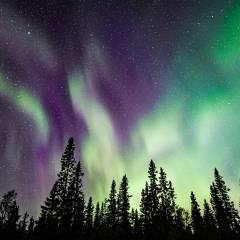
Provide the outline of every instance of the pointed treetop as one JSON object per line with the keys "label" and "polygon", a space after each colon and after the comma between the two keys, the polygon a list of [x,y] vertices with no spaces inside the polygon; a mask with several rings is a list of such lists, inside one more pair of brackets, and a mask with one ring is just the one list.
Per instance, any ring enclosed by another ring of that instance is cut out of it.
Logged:
{"label": "pointed treetop", "polygon": [[153,160],[151,158],[149,166],[150,165],[151,166],[155,166],[155,164]]}
{"label": "pointed treetop", "polygon": [[154,174],[155,176],[156,172],[156,166],[153,160],[151,158],[149,165],[148,173],[151,175],[153,175]]}
{"label": "pointed treetop", "polygon": [[111,186],[114,187],[116,186],[116,184],[115,180],[113,180]]}
{"label": "pointed treetop", "polygon": [[68,141],[68,142],[70,145],[74,144],[74,140],[73,137],[70,137]]}

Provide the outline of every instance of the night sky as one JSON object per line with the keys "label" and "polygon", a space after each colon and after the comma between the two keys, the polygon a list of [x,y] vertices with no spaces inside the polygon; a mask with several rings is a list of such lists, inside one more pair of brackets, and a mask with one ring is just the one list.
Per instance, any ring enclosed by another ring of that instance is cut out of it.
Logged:
{"label": "night sky", "polygon": [[213,178],[213,171],[216,166],[232,190],[231,195],[235,201],[239,201],[240,150],[240,1],[228,0],[205,1],[189,0],[103,1],[79,0],[0,0],[0,189],[1,194],[13,188],[18,192],[18,198],[21,208],[36,216],[56,177],[62,153],[69,137],[74,137],[76,144],[76,159],[82,161],[85,174],[84,180],[86,195],[92,195],[95,201],[102,200],[108,193],[113,177],[118,182],[126,172],[129,180],[133,206],[139,199],[141,190],[147,178],[147,167],[151,159],[164,168],[175,187],[178,203],[185,207],[189,207],[191,189],[195,192],[200,202],[209,197],[209,186]]}

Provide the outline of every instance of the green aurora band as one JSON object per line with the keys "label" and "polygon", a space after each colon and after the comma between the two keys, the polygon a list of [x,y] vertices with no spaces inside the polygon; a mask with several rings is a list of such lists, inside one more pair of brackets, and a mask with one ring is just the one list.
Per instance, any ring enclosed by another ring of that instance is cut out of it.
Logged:
{"label": "green aurora band", "polygon": [[11,102],[16,105],[17,108],[25,114],[26,114],[34,120],[37,129],[38,135],[40,137],[39,141],[42,142],[46,142],[48,138],[49,134],[49,127],[47,115],[39,99],[35,96],[31,94],[28,90],[21,88],[19,88],[10,83],[9,82],[4,76],[3,74],[0,74],[0,94],[5,96],[8,97]]}
{"label": "green aurora band", "polygon": [[187,50],[188,39],[182,39],[177,43],[175,55],[168,73],[168,88],[164,96],[157,101],[151,112],[140,118],[131,133],[129,145],[123,149],[121,148],[114,130],[114,125],[109,114],[97,96],[93,85],[86,84],[92,81],[80,71],[69,75],[69,87],[73,105],[76,112],[84,118],[89,132],[82,144],[82,158],[84,162],[89,185],[95,200],[102,200],[107,195],[112,179],[120,180],[122,175],[126,173],[130,182],[130,191],[133,195],[132,203],[137,206],[140,196],[141,189],[144,185],[147,178],[146,170],[150,159],[154,160],[158,166],[165,168],[169,178],[173,181],[177,195],[178,203],[188,208],[190,191],[195,191],[202,204],[204,198],[209,199],[208,187],[213,179],[213,170],[216,166],[224,176],[232,191],[233,200],[238,201],[239,191],[238,182],[240,171],[239,157],[240,141],[239,135],[240,125],[239,107],[240,103],[240,83],[239,79],[240,73],[239,63],[240,53],[240,7],[233,7],[229,12],[228,18],[217,17],[212,25],[202,22],[198,27],[196,36],[191,43],[193,47],[192,51]]}

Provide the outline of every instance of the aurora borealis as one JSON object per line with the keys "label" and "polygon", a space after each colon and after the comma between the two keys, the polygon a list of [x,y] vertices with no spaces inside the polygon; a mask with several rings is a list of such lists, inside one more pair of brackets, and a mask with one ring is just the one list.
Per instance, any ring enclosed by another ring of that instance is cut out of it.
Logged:
{"label": "aurora borealis", "polygon": [[87,194],[92,195],[94,200],[103,200],[109,190],[113,177],[118,183],[125,172],[129,178],[130,192],[135,196],[131,202],[137,202],[147,177],[146,172],[150,159],[154,160],[158,167],[162,166],[173,183],[177,194],[177,201],[188,208],[190,191],[193,190],[202,203],[203,198],[209,198],[209,186],[213,179],[213,168],[217,167],[232,190],[231,194],[235,201],[239,201],[240,153],[240,116],[239,112],[240,98],[240,2],[232,0],[200,1],[195,0],[101,1],[76,1],[72,0],[28,1],[0,1],[0,149],[1,153],[0,166],[0,194],[13,188],[17,190],[20,205],[31,209],[32,214],[36,215],[42,202],[47,195],[56,177],[62,153],[69,137],[73,136],[77,146],[76,153],[77,159],[81,159],[85,174],[85,187]]}

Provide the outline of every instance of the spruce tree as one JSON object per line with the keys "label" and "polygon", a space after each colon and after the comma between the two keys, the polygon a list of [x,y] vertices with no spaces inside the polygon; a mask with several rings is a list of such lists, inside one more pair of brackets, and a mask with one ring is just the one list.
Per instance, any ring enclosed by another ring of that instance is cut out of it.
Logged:
{"label": "spruce tree", "polygon": [[142,235],[142,230],[141,223],[138,213],[137,208],[135,211],[133,208],[132,215],[132,225],[133,235],[134,239],[141,239]]}
{"label": "spruce tree", "polygon": [[175,227],[175,238],[173,238],[174,240],[177,239],[190,239],[192,234],[190,224],[189,218],[189,214],[184,208],[178,207],[177,206],[176,211],[174,223]]}
{"label": "spruce tree", "polygon": [[19,208],[17,204],[16,199],[17,193],[13,190],[5,194],[4,194],[0,203],[0,225],[2,229],[2,231],[7,233],[13,236],[16,234],[17,230],[17,224],[20,217],[19,212]]}
{"label": "spruce tree", "polygon": [[41,211],[40,216],[37,222],[36,229],[37,233],[43,234],[46,232],[50,233],[51,232],[55,232],[58,230],[59,222],[59,217],[58,213],[60,200],[59,197],[59,188],[58,181],[56,181],[53,186],[48,197],[47,197],[45,202],[43,206],[41,206]]}
{"label": "spruce tree", "polygon": [[204,198],[204,206],[203,219],[204,237],[207,240],[209,239],[210,240],[214,238],[214,237],[217,238],[218,233],[217,231],[216,220],[215,220],[213,212],[211,208],[210,207],[209,203]]}
{"label": "spruce tree", "polygon": [[94,207],[92,199],[92,197],[90,197],[88,203],[86,207],[86,211],[85,216],[86,214],[85,223],[85,228],[88,235],[91,231],[93,227],[93,221]]}
{"label": "spruce tree", "polygon": [[68,193],[69,187],[71,184],[73,180],[74,176],[76,162],[75,160],[74,153],[75,147],[73,138],[70,138],[63,154],[61,160],[61,168],[59,173],[58,174],[58,183],[60,202],[59,211],[60,225],[61,229],[62,229],[69,225],[68,220],[69,222],[68,216],[69,212],[69,206],[68,208],[69,203],[68,198]]}
{"label": "spruce tree", "polygon": [[149,201],[150,213],[150,217],[151,221],[155,221],[156,216],[158,212],[158,194],[157,177],[157,172],[155,164],[153,160],[151,160],[149,166],[148,173],[148,177],[150,181],[149,188]]}
{"label": "spruce tree", "polygon": [[163,168],[160,168],[159,175],[159,181],[158,190],[159,188],[158,197],[159,202],[158,213],[158,217],[159,217],[157,226],[154,228],[158,229],[155,231],[159,233],[154,235],[160,235],[164,238],[169,238],[172,233],[172,229],[174,224],[175,213],[176,207],[175,200],[175,196],[174,189],[171,182],[167,180],[166,174]]}
{"label": "spruce tree", "polygon": [[107,222],[108,226],[112,228],[112,227],[116,226],[117,220],[117,199],[116,184],[115,180],[113,180],[111,186],[111,188],[107,204]]}
{"label": "spruce tree", "polygon": [[161,221],[165,221],[169,224],[172,224],[174,218],[176,207],[175,198],[176,200],[174,189],[172,185],[172,182],[167,180],[165,170],[164,172],[163,168],[160,168],[159,187],[159,192],[158,196],[159,200],[159,214]]}
{"label": "spruce tree", "polygon": [[99,228],[101,223],[101,221],[100,216],[101,218],[100,213],[100,205],[98,201],[96,204],[94,216],[94,220],[93,225],[95,230]]}
{"label": "spruce tree", "polygon": [[120,224],[122,228],[126,235],[128,235],[130,232],[130,218],[129,220],[130,213],[129,215],[130,205],[129,199],[131,196],[128,192],[129,187],[128,186],[128,180],[126,175],[124,175],[120,184],[119,195],[119,201],[118,205],[119,217]]}
{"label": "spruce tree", "polygon": [[52,189],[44,204],[41,208],[41,213],[36,227],[36,231],[44,234],[44,232],[55,233],[59,230],[62,232],[69,230],[72,223],[73,213],[72,211],[75,210],[75,206],[73,204],[75,197],[75,190],[74,173],[76,173],[76,170],[74,154],[75,147],[73,138],[70,138],[61,159],[61,168],[58,174],[58,178],[54,184]]}
{"label": "spruce tree", "polygon": [[223,178],[219,173],[217,169],[215,168],[214,174],[215,180],[210,187],[211,197],[211,202],[217,222],[219,229],[222,238],[233,237],[239,233],[239,218],[238,213],[235,207],[233,202],[232,202],[228,193],[230,190],[226,185],[224,180],[223,179]]}
{"label": "spruce tree", "polygon": [[34,217],[31,217],[29,223],[28,227],[27,240],[31,239],[33,235],[34,232],[35,222],[33,218]]}
{"label": "spruce tree", "polygon": [[184,209],[180,207],[179,206],[176,210],[175,223],[176,227],[181,230],[183,230],[185,227],[184,219],[183,215]]}
{"label": "spruce tree", "polygon": [[190,196],[191,200],[191,223],[194,235],[196,239],[202,239],[203,235],[203,219],[201,215],[201,211],[199,205],[193,192],[192,191]]}
{"label": "spruce tree", "polygon": [[[82,178],[84,174],[83,174],[80,162],[80,160],[77,164],[73,178],[68,191],[68,196],[69,205],[68,212],[71,212],[72,219],[72,228],[75,232],[77,229],[79,233],[83,230],[84,218],[84,211],[85,203],[83,189]],[[72,205],[72,210],[71,208]]]}
{"label": "spruce tree", "polygon": [[26,234],[27,228],[27,220],[29,216],[28,212],[27,214],[26,212],[21,218],[18,224],[18,232],[19,232],[21,237],[24,238]]}
{"label": "spruce tree", "polygon": [[106,226],[107,224],[107,209],[108,199],[106,198],[101,204],[100,213],[100,217],[101,227],[104,228],[108,226]]}
{"label": "spruce tree", "polygon": [[149,186],[147,182],[146,181],[145,187],[142,191],[141,194],[140,211],[141,215],[140,213],[141,223],[142,221],[144,235],[147,236],[149,231],[150,221],[150,214],[151,208],[150,208],[149,191]]}

